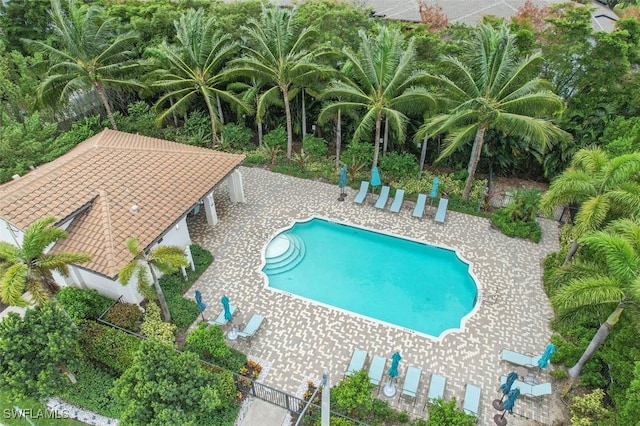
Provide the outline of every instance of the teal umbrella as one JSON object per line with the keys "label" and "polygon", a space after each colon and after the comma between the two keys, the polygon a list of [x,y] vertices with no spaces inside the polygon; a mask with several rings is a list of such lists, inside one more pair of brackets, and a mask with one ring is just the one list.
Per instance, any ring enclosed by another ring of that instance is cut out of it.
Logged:
{"label": "teal umbrella", "polygon": [[195,297],[197,305],[197,307],[202,316],[203,322],[204,320],[204,315],[203,313],[206,308],[206,304],[202,302],[202,296],[200,291],[196,289],[195,293]]}
{"label": "teal umbrella", "polygon": [[228,296],[224,295],[223,296],[221,300],[224,310],[224,319],[228,321],[232,319],[232,314],[230,308]]}
{"label": "teal umbrella", "polygon": [[437,177],[436,176],[433,180],[431,193],[430,194],[430,198],[433,199],[437,198],[437,191],[439,183],[439,178]]}
{"label": "teal umbrella", "polygon": [[340,171],[339,180],[338,185],[340,189],[340,196],[338,200],[340,201],[344,201],[344,195],[345,197],[344,188],[346,186],[347,176],[347,166],[343,165]]}
{"label": "teal umbrella", "polygon": [[500,386],[500,388],[503,394],[500,400],[497,399],[493,401],[493,407],[497,410],[503,410],[503,403],[504,397],[510,393],[513,384],[517,379],[519,375],[515,372],[511,372],[507,377],[505,383]]}
{"label": "teal umbrella", "polygon": [[516,400],[520,393],[520,389],[516,388],[509,392],[507,399],[503,405],[504,410],[502,414],[496,414],[494,417],[494,422],[499,426],[507,426],[507,421],[504,417],[505,411],[513,412],[513,408]]}
{"label": "teal umbrella", "polygon": [[396,378],[399,374],[398,369],[399,363],[402,358],[400,354],[397,352],[392,355],[392,363],[388,371],[388,375],[392,378]]}
{"label": "teal umbrella", "polygon": [[371,186],[378,186],[382,185],[382,184],[379,173],[378,167],[373,167],[372,172],[371,178],[370,182]]}
{"label": "teal umbrella", "polygon": [[538,365],[540,369],[542,369],[547,368],[551,357],[556,351],[556,347],[554,344],[550,343],[546,346],[545,350],[538,361]]}

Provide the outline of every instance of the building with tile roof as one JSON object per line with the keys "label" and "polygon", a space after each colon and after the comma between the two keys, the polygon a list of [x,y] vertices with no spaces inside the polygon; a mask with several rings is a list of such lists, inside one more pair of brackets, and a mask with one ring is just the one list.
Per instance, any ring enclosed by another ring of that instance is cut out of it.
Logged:
{"label": "building with tile roof", "polygon": [[225,180],[229,186],[231,202],[245,202],[241,175],[237,169],[244,159],[243,155],[231,154],[154,138],[105,129],[55,160],[0,186],[0,240],[20,245],[23,232],[34,221],[46,216],[54,216],[58,221],[56,225],[68,231],[68,237],[58,242],[50,251],[73,251],[91,253],[92,259],[88,264],[72,266],[69,277],[55,277],[62,284],[98,289],[102,293],[111,297],[123,296],[128,301],[138,303],[142,298],[133,282],[123,287],[116,281],[120,268],[133,258],[124,244],[129,237],[139,238],[140,246],[149,249],[158,244],[177,245],[185,248],[190,259],[188,247],[191,242],[186,223],[187,213],[203,205],[210,225],[215,225],[217,221],[212,191]]}

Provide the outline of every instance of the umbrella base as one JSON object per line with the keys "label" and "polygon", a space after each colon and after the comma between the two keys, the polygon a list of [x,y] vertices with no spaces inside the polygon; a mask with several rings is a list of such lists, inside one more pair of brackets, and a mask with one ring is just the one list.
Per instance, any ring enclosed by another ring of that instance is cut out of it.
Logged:
{"label": "umbrella base", "polygon": [[503,403],[501,400],[495,399],[492,404],[494,409],[499,410],[497,411],[502,411],[503,409]]}
{"label": "umbrella base", "polygon": [[389,398],[393,398],[396,395],[397,391],[395,384],[388,382],[382,389],[382,393],[385,397]]}
{"label": "umbrella base", "polygon": [[227,334],[227,339],[233,341],[238,339],[238,331],[234,326]]}
{"label": "umbrella base", "polygon": [[338,201],[344,201],[346,196],[346,193],[341,193],[338,199]]}
{"label": "umbrella base", "polygon": [[494,422],[499,426],[506,426],[507,424],[508,423],[506,418],[501,414],[496,414],[494,417]]}

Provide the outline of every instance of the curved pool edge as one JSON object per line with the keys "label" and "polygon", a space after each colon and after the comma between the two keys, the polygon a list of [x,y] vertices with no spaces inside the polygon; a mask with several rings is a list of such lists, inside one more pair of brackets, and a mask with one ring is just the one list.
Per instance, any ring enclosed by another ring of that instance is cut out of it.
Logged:
{"label": "curved pool edge", "polygon": [[[474,263],[468,260],[456,249],[444,245],[429,243],[410,237],[391,233],[386,231],[353,224],[329,218],[322,216],[316,215],[303,219],[293,219],[290,225],[282,227],[273,232],[260,251],[261,260],[257,272],[263,279],[263,288],[307,302],[316,304],[343,313],[384,325],[416,335],[421,336],[439,342],[451,333],[462,332],[466,331],[466,327],[467,323],[479,308],[484,294],[481,285],[474,272]],[[319,219],[338,224],[357,228],[391,237],[405,239],[416,243],[429,245],[435,247],[453,252],[460,261],[468,265],[468,272],[475,283],[477,291],[476,298],[476,302],[470,312],[463,316],[460,320],[460,327],[456,328],[449,328],[445,330],[437,336],[431,335],[374,318],[308,298],[286,291],[269,286],[269,278],[262,270],[266,264],[266,251],[269,244],[275,238],[282,233],[293,228],[296,224],[308,222],[315,219]]]}

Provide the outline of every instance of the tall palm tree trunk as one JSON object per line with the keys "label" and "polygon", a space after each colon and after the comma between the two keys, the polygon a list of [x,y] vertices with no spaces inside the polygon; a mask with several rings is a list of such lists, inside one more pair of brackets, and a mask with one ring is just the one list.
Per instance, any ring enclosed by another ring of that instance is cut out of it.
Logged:
{"label": "tall palm tree trunk", "polygon": [[389,135],[388,127],[389,125],[388,116],[385,116],[385,123],[384,134],[383,139],[384,137],[383,150],[383,156],[386,156],[387,151],[388,147],[388,133]]}
{"label": "tall palm tree trunk", "polygon": [[292,120],[290,108],[289,94],[286,87],[282,87],[281,90],[282,90],[284,102],[286,119],[287,135],[287,160],[290,161],[292,156]]}
{"label": "tall palm tree trunk", "polygon": [[301,91],[302,99],[301,105],[302,111],[302,140],[304,141],[306,134],[307,125],[306,124],[306,113],[305,96],[305,92],[304,87]]}
{"label": "tall palm tree trunk", "polygon": [[576,364],[568,370],[568,373],[571,377],[576,378],[580,375],[583,368],[586,363],[604,342],[608,336],[612,328],[617,324],[624,309],[623,305],[620,303],[616,309],[599,328],[597,332],[594,336],[582,355]]}
{"label": "tall palm tree trunk", "polygon": [[171,322],[171,315],[162,289],[159,283],[159,281],[154,269],[153,265],[149,264],[148,265],[151,272],[154,285],[158,299],[159,304],[162,312],[163,318],[165,322]]}
{"label": "tall palm tree trunk", "polygon": [[259,146],[262,146],[263,142],[263,126],[262,122],[258,122],[257,124],[258,138]]}
{"label": "tall palm tree trunk", "polygon": [[373,163],[372,167],[376,167],[378,163],[379,152],[380,146],[380,139],[381,129],[382,115],[383,114],[379,113],[376,122],[375,133],[374,150],[374,154]]}
{"label": "tall palm tree trunk", "polygon": [[428,138],[426,135],[423,141],[421,149],[420,163],[420,167],[419,178],[420,176],[421,178],[424,167],[424,163],[426,158],[426,154]]}
{"label": "tall palm tree trunk", "polygon": [[578,240],[574,239],[570,248],[568,251],[565,259],[563,265],[564,266],[568,265],[573,257],[577,251],[579,247]]}
{"label": "tall palm tree trunk", "polygon": [[216,94],[216,98],[218,113],[219,118],[221,125],[224,125],[224,117],[221,102],[219,95]]}
{"label": "tall palm tree trunk", "polygon": [[342,110],[338,109],[336,127],[336,168],[340,168],[341,141],[342,136],[341,127],[341,111]]}
{"label": "tall palm tree trunk", "polygon": [[469,198],[476,170],[480,157],[485,135],[487,130],[487,125],[483,125],[478,128],[476,133],[468,167],[468,178],[467,178],[462,198],[467,201]]}
{"label": "tall palm tree trunk", "polygon": [[209,98],[206,93],[203,93],[208,110],[211,123],[211,137],[212,143],[211,147],[214,148],[217,142],[216,129],[215,121],[216,119],[215,115],[215,111],[210,99]]}
{"label": "tall palm tree trunk", "polygon": [[103,86],[99,81],[94,81],[94,86],[103,104],[108,119],[113,129],[118,131],[117,126],[110,106]]}

